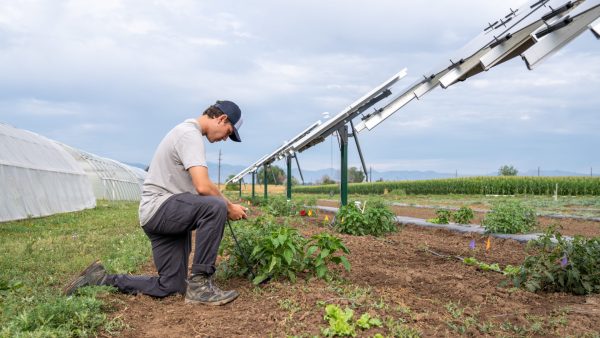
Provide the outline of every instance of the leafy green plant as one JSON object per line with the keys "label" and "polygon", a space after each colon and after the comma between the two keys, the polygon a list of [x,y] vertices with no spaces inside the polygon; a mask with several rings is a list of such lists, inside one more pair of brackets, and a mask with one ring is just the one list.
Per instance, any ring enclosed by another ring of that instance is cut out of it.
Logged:
{"label": "leafy green plant", "polygon": [[529,244],[528,249],[530,253],[522,265],[521,272],[512,279],[517,286],[523,286],[532,292],[539,291],[569,292],[580,295],[595,293],[600,293],[600,276],[598,272],[600,268],[600,237],[587,239],[580,236],[575,236],[572,241],[566,240],[557,230],[553,225],[545,231],[544,235]]}
{"label": "leafy green plant", "polygon": [[516,267],[511,265],[507,265],[503,270],[498,263],[494,263],[490,264],[483,262],[478,261],[475,257],[468,257],[463,259],[463,262],[468,265],[474,266],[483,271],[493,271],[501,273],[507,276],[514,276],[520,272],[521,268],[518,266]]}
{"label": "leafy green plant", "polygon": [[[247,264],[251,266],[255,276],[253,283],[258,284],[269,278],[275,278],[284,277],[294,282],[298,274],[304,272],[325,279],[330,279],[329,265],[334,264],[341,264],[350,271],[350,264],[345,256],[349,251],[338,237],[325,233],[314,235],[308,240],[299,234],[297,229],[276,223],[273,216],[266,215],[258,217],[252,220],[234,223],[235,231],[240,248],[238,249],[233,239],[227,233],[221,243],[220,254],[227,257],[226,261],[221,262],[219,271],[224,277],[239,276],[248,276],[250,272]],[[248,257],[248,264],[245,260],[242,253]]]}
{"label": "leafy green plant", "polygon": [[350,252],[343,243],[340,238],[334,236],[327,233],[323,233],[319,234],[313,235],[307,245],[305,263],[308,269],[316,273],[317,277],[325,279],[329,277],[328,263],[342,264],[347,271],[350,271],[351,266],[347,258],[339,253],[349,254]]}
{"label": "leafy green plant", "polygon": [[382,327],[383,325],[382,321],[378,318],[371,317],[368,313],[363,313],[356,322],[353,321],[354,311],[347,307],[343,310],[335,304],[327,304],[325,310],[326,313],[324,319],[329,322],[329,327],[322,330],[322,334],[328,337],[341,336],[339,337],[348,336],[356,337],[356,327],[365,330],[369,329],[372,327]]}
{"label": "leafy green plant", "polygon": [[452,212],[451,218],[455,223],[462,224],[469,224],[473,220],[474,216],[473,210],[468,207],[464,206],[458,210],[453,213]]}
{"label": "leafy green plant", "polygon": [[449,210],[443,209],[438,209],[437,211],[436,209],[437,220],[437,224],[448,224],[450,221],[452,214],[453,213]]}
{"label": "leafy green plant", "polygon": [[352,322],[354,311],[347,307],[343,310],[336,305],[330,304],[325,307],[325,313],[324,319],[329,322],[329,327],[322,330],[323,335],[328,337],[341,336],[352,336],[352,337],[356,336],[356,332],[355,327]]}
{"label": "leafy green plant", "polygon": [[[269,215],[260,215],[247,221],[235,222],[232,223],[240,248],[237,247],[229,231],[226,231],[219,249],[219,255],[227,257],[224,261],[221,262],[217,271],[226,278],[233,276],[248,276],[250,272],[243,256],[249,257],[255,247],[257,247],[262,240],[281,227],[281,225],[275,222],[274,217]],[[250,265],[254,266],[255,262],[250,261]]]}
{"label": "leafy green plant", "polygon": [[487,233],[507,233],[511,234],[518,233],[523,233],[531,231],[537,224],[535,211],[531,208],[525,206],[517,200],[505,200],[493,204],[493,206],[490,212],[484,219],[482,223]]}
{"label": "leafy green plant", "polygon": [[374,202],[366,205],[364,211],[359,209],[354,203],[350,203],[346,206],[342,206],[339,210],[335,220],[334,226],[339,232],[354,235],[369,235],[380,236],[388,233],[397,231],[394,214],[382,203],[378,204]]}
{"label": "leafy green plant", "polygon": [[254,262],[256,269],[256,276],[253,280],[253,284],[258,284],[270,277],[276,278],[282,275],[288,277],[293,283],[296,279],[296,273],[304,269],[304,255],[303,248],[306,241],[298,232],[297,229],[289,227],[282,227],[272,232],[269,236],[263,238],[253,250],[249,259]]}
{"label": "leafy green plant", "polygon": [[269,199],[262,207],[263,211],[266,213],[276,217],[283,216],[293,216],[297,214],[299,209],[298,205],[293,201],[289,201],[284,197],[275,197]]}
{"label": "leafy green plant", "polygon": [[370,328],[373,327],[382,327],[383,323],[382,322],[379,318],[375,318],[371,317],[369,313],[365,313],[356,321],[356,325],[360,328],[365,330]]}

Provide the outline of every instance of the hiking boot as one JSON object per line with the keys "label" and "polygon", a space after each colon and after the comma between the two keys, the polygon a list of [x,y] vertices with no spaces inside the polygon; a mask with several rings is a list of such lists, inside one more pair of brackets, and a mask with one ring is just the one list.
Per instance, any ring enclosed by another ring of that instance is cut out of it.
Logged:
{"label": "hiking boot", "polygon": [[224,291],[214,284],[213,277],[212,275],[209,276],[205,275],[199,274],[193,276],[189,279],[185,299],[185,303],[211,305],[223,305],[232,301],[238,297],[238,292],[234,290]]}
{"label": "hiking boot", "polygon": [[76,290],[83,286],[96,285],[103,285],[105,281],[107,276],[106,271],[99,261],[96,261],[91,264],[84,270],[66,286],[63,289],[63,293],[68,296],[73,294]]}

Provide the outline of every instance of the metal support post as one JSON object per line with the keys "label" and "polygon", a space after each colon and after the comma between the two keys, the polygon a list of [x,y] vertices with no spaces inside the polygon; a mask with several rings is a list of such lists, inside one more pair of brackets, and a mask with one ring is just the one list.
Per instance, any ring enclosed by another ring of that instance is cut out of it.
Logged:
{"label": "metal support post", "polygon": [[291,200],[292,179],[292,160],[291,156],[288,155],[286,158],[287,168],[287,199],[288,201]]}
{"label": "metal support post", "polygon": [[242,181],[240,178],[239,185],[239,197],[241,200],[242,192]]}
{"label": "metal support post", "polygon": [[264,168],[263,178],[264,182],[264,199],[267,200],[268,198],[268,185],[267,180],[268,182],[267,175],[267,166],[265,163]]}
{"label": "metal support post", "polygon": [[357,132],[352,121],[350,121],[350,123],[352,131],[352,137],[354,138],[359,156],[360,158],[364,174],[365,174],[365,179],[368,183],[369,177],[367,169],[358,138]]}
{"label": "metal support post", "polygon": [[294,157],[295,160],[297,165],[300,176],[302,181],[302,185],[306,184],[305,183],[299,162],[297,156],[297,154],[295,154]]}
{"label": "metal support post", "polygon": [[254,201],[255,195],[255,176],[256,172],[254,172],[256,171],[252,172],[252,198]]}
{"label": "metal support post", "polygon": [[340,138],[341,161],[340,168],[341,174],[340,181],[341,205],[343,206],[347,205],[348,193],[348,130],[346,125],[343,125],[338,131]]}

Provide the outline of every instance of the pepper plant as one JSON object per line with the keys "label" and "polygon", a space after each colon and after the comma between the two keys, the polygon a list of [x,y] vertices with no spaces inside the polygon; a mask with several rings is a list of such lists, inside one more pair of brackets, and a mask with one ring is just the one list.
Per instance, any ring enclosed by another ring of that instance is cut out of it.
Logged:
{"label": "pepper plant", "polygon": [[394,214],[382,203],[374,202],[366,205],[364,210],[359,209],[354,202],[340,208],[336,217],[334,225],[337,231],[342,233],[361,236],[368,235],[380,236],[388,233],[397,231]]}
{"label": "pepper plant", "polygon": [[586,238],[577,235],[570,241],[562,236],[553,225],[546,230],[543,236],[527,245],[530,254],[525,260],[521,267],[521,271],[512,281],[518,286],[523,286],[532,291],[570,292],[579,295],[595,293],[600,293],[600,237]]}

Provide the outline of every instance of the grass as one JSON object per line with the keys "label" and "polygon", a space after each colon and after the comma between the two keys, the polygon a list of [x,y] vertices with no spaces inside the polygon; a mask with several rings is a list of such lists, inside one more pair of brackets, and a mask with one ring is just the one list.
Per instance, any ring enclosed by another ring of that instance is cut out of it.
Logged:
{"label": "grass", "polygon": [[107,314],[110,310],[110,304],[104,303],[102,295],[112,290],[107,287],[84,288],[76,297],[61,296],[61,288],[71,278],[96,259],[101,259],[108,271],[114,273],[135,272],[151,255],[148,241],[139,224],[137,214],[138,202],[112,202],[100,201],[95,209],[0,224],[0,337],[17,336],[56,336],[60,337],[93,335],[101,329],[108,333],[119,330],[123,323],[109,320]]}

